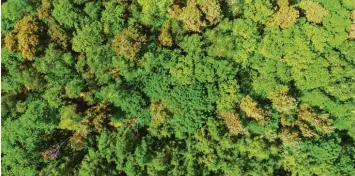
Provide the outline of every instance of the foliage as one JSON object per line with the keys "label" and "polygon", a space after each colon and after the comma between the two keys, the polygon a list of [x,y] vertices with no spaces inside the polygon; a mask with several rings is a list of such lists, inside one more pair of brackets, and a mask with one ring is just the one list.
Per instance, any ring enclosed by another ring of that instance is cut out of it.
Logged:
{"label": "foliage", "polygon": [[142,47],[142,46],[146,40],[145,36],[140,34],[137,29],[131,28],[127,29],[126,29],[119,33],[115,35],[114,41],[112,46],[118,55],[122,55],[126,60],[131,61],[135,61]]}
{"label": "foliage", "polygon": [[83,175],[129,175],[302,175],[355,175],[355,95],[355,7],[354,0],[118,0],[9,0],[2,2],[1,100],[2,146],[2,174],[7,175]]}
{"label": "foliage", "polygon": [[274,25],[278,25],[283,29],[290,27],[295,24],[299,16],[299,12],[293,7],[289,7],[289,4],[287,0],[278,0],[279,10],[273,15],[271,20],[270,23]]}
{"label": "foliage", "polygon": [[307,20],[311,22],[317,23],[321,23],[325,17],[330,13],[325,9],[318,3],[309,1],[302,1],[298,6],[304,10],[305,10]]}

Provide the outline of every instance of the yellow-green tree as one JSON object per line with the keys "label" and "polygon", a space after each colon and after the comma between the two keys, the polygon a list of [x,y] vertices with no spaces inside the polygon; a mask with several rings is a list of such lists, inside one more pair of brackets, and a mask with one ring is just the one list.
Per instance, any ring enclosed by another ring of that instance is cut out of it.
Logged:
{"label": "yellow-green tree", "polygon": [[272,16],[269,22],[272,25],[277,25],[284,29],[288,28],[294,25],[296,22],[299,16],[299,11],[293,7],[291,6],[289,6],[289,4],[288,0],[278,0],[278,2],[279,10],[274,14]]}
{"label": "yellow-green tree", "polygon": [[139,32],[137,28],[127,28],[129,29],[124,29],[123,31],[116,34],[112,45],[113,48],[117,54],[122,56],[127,60],[131,62],[133,62],[137,61],[139,53],[143,46],[146,40],[145,36]]}
{"label": "yellow-green tree", "polygon": [[313,22],[318,24],[322,22],[325,17],[329,14],[329,11],[322,7],[319,3],[310,1],[303,1],[297,5],[305,11],[306,17],[309,22]]}
{"label": "yellow-green tree", "polygon": [[171,17],[180,21],[184,24],[185,28],[189,31],[197,32],[201,32],[202,30],[208,26],[214,25],[216,24],[221,20],[222,16],[220,5],[218,0],[214,0],[210,1],[206,0],[187,0],[186,4],[187,5],[182,7],[179,5],[173,5],[171,9],[170,10],[170,15]]}
{"label": "yellow-green tree", "polygon": [[242,112],[243,111],[246,115],[246,116],[255,120],[261,124],[264,124],[265,122],[264,115],[265,117],[263,110],[257,107],[258,103],[254,100],[248,95],[242,99],[239,106]]}
{"label": "yellow-green tree", "polygon": [[243,127],[243,126],[238,115],[237,115],[232,112],[222,112],[218,114],[224,121],[224,122],[228,129],[231,134],[235,135],[242,134],[246,134],[248,132],[247,128]]}

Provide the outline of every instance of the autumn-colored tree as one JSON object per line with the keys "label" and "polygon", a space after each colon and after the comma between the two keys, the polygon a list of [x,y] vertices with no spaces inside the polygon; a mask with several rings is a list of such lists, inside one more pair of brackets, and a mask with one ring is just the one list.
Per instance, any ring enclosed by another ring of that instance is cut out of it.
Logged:
{"label": "autumn-colored tree", "polygon": [[154,100],[151,104],[152,122],[154,126],[159,126],[165,123],[167,119],[168,113],[166,109],[162,103],[158,100]]}
{"label": "autumn-colored tree", "polygon": [[123,30],[123,31],[116,34],[112,45],[113,48],[118,55],[122,55],[127,60],[131,62],[137,61],[137,56],[138,58],[139,53],[143,46],[146,40],[146,37],[139,32],[137,28],[131,28]]}
{"label": "autumn-colored tree", "polygon": [[269,97],[270,97],[273,106],[277,111],[288,114],[289,113],[293,110],[297,108],[296,99],[293,98],[287,95],[288,91],[289,91],[287,87],[283,87],[285,88],[279,88],[281,89],[271,93],[270,93]]}
{"label": "autumn-colored tree", "polygon": [[170,25],[172,24],[169,22],[165,22],[167,23],[164,23],[160,31],[159,38],[158,38],[160,42],[163,46],[172,46],[173,44],[173,38],[172,40]]}
{"label": "autumn-colored tree", "polygon": [[247,133],[248,131],[242,124],[239,117],[235,114],[231,112],[221,112],[219,115],[224,121],[226,125],[229,130],[230,133],[234,135],[243,134]]}
{"label": "autumn-colored tree", "polygon": [[1,134],[1,172],[5,175],[77,175],[81,176],[96,175],[232,175],[355,175],[355,128],[354,103],[355,47],[354,38],[355,0],[117,0],[8,0],[1,3],[2,46],[1,57]]}
{"label": "autumn-colored tree", "polygon": [[52,5],[50,0],[41,0],[41,3],[39,7],[38,5],[37,12],[39,19],[44,19],[50,17],[52,8]]}
{"label": "autumn-colored tree", "polygon": [[262,124],[266,123],[265,122],[264,116],[264,112],[259,108],[257,106],[257,102],[255,101],[248,95],[241,100],[240,104],[239,108],[240,106],[241,111],[245,112],[247,117],[249,117],[257,121]]}
{"label": "autumn-colored tree", "polygon": [[43,29],[40,23],[36,17],[32,16],[24,16],[16,25],[15,31],[17,32],[18,48],[21,52],[24,58],[28,59],[29,60],[33,60],[38,51],[40,43],[40,36],[43,35]]}
{"label": "autumn-colored tree", "polygon": [[51,20],[49,22],[48,30],[47,32],[52,42],[56,43],[57,44],[65,49],[69,46],[70,39],[70,35],[68,35],[66,31],[61,28],[55,21]]}
{"label": "autumn-colored tree", "polygon": [[17,48],[18,46],[17,35],[15,31],[11,31],[11,32],[6,33],[4,39],[3,47],[6,49],[10,50],[15,51],[19,48]]}
{"label": "autumn-colored tree", "polygon": [[294,7],[290,6],[288,0],[278,0],[278,2],[279,10],[274,14],[273,15],[270,20],[270,24],[279,26],[283,29],[289,28],[290,27],[295,24],[299,16],[299,12]]}
{"label": "autumn-colored tree", "polygon": [[305,11],[306,17],[309,22],[313,22],[318,24],[322,22],[325,17],[329,14],[329,11],[323,8],[319,3],[310,1],[302,1],[297,5]]}
{"label": "autumn-colored tree", "polygon": [[222,15],[220,7],[219,1],[215,0],[210,1],[204,0],[189,0],[186,2],[186,6],[182,7],[179,5],[173,5],[171,9],[170,10],[170,15],[171,17],[176,19],[182,21],[185,27],[188,31],[199,32],[208,26],[217,24],[221,19]]}
{"label": "autumn-colored tree", "polygon": [[98,132],[100,133],[104,130],[105,126],[105,121],[106,121],[110,118],[109,111],[107,104],[99,104],[101,105],[94,106],[87,109],[85,113],[85,120],[84,120],[90,127],[90,131]]}
{"label": "autumn-colored tree", "polygon": [[[312,137],[317,135],[316,131],[317,132],[321,134],[329,134],[331,133],[335,130],[332,126],[332,120],[328,117],[330,117],[329,114],[324,114],[318,115],[315,113],[310,111],[309,108],[310,108],[308,104],[304,104],[306,105],[301,105],[300,110],[298,114],[298,119],[296,123],[301,131],[303,136],[308,137]],[[308,124],[310,124],[315,128],[316,132],[311,128]]]}
{"label": "autumn-colored tree", "polygon": [[300,138],[298,132],[292,131],[292,130],[288,128],[284,128],[286,129],[283,129],[280,135],[280,138],[283,144],[283,145],[288,146],[295,146],[300,144]]}

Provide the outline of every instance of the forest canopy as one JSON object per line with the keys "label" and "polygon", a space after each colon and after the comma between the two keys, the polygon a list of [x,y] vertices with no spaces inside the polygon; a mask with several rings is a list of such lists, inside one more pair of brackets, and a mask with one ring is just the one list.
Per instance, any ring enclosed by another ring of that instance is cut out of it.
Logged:
{"label": "forest canopy", "polygon": [[355,175],[355,0],[8,0],[1,5],[1,72],[1,123],[2,173],[9,176],[56,175],[102,176],[121,175],[133,176],[140,175],[203,175],[258,176],[265,175],[320,176]]}

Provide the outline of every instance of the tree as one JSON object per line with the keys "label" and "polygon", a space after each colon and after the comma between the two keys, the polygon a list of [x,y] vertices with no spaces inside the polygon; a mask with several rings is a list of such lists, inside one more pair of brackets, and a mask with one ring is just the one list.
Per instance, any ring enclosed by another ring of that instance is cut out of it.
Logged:
{"label": "tree", "polygon": [[247,114],[246,115],[246,116],[254,119],[260,123],[263,124],[265,123],[264,118],[264,114],[262,110],[257,107],[257,102],[256,102],[248,95],[241,100],[240,105],[240,109]]}
{"label": "tree", "polygon": [[40,157],[41,151],[44,147],[48,146],[49,137],[56,127],[57,123],[57,119],[55,117],[55,111],[51,110],[47,104],[43,100],[32,97],[26,100],[27,105],[27,109],[25,113],[20,116],[16,119],[8,119],[4,122],[2,128],[3,132],[2,140],[5,144],[2,144],[2,161],[4,164],[2,169],[3,173],[19,175],[25,174],[30,175],[36,175],[39,171],[35,169],[43,164]]}
{"label": "tree", "polygon": [[53,3],[53,7],[52,16],[57,20],[59,24],[63,25],[63,27],[68,28],[74,28],[76,25],[79,26],[81,20],[82,21],[84,19],[79,9],[75,7],[75,5],[70,1],[72,0],[55,0]]}
{"label": "tree", "polygon": [[288,114],[293,110],[297,108],[296,99],[293,98],[287,95],[289,89],[286,87],[281,88],[281,89],[271,93],[270,94],[269,96],[272,102],[273,107],[279,112]]}
{"label": "tree", "polygon": [[[71,63],[72,59],[73,59],[70,53],[64,53],[63,51],[56,49],[54,45],[49,45],[45,52],[45,55],[39,59],[34,62],[33,66],[41,73],[45,74],[45,79],[49,82],[53,83],[62,84],[66,83],[73,75],[74,73],[71,67],[73,63]],[[60,58],[62,59],[57,59]]]}
{"label": "tree", "polygon": [[10,31],[14,29],[16,24],[21,17],[25,14],[33,11],[33,7],[31,1],[27,0],[9,0],[11,1],[4,2],[1,7],[2,11],[1,10],[2,21],[1,30],[2,28],[1,34],[3,34]]}
{"label": "tree", "polygon": [[243,134],[247,133],[247,129],[243,127],[240,121],[239,117],[230,112],[221,112],[220,115],[223,119],[224,120],[226,125],[229,130],[230,133],[234,135]]}
{"label": "tree", "polygon": [[310,22],[318,23],[318,24],[322,22],[325,16],[326,17],[329,13],[329,11],[328,11],[322,7],[319,3],[310,1],[301,1],[303,2],[299,3],[299,7],[305,10],[307,20]]}
{"label": "tree", "polygon": [[354,9],[351,13],[351,19],[353,20],[352,23],[351,30],[350,28],[348,39],[351,40],[355,40],[355,11]]}
{"label": "tree", "polygon": [[253,22],[260,23],[258,22],[265,24],[271,15],[273,14],[272,5],[270,2],[271,1],[255,0],[250,0],[245,2],[243,10],[244,15],[247,19],[251,19]]}
{"label": "tree", "polygon": [[173,44],[173,40],[171,35],[171,31],[170,27],[171,23],[169,22],[165,22],[162,27],[160,31],[160,34],[158,40],[159,38],[160,43],[164,46],[172,46]]}
{"label": "tree", "polygon": [[2,4],[2,29],[1,74],[2,174],[7,175],[128,175],[266,175],[354,175],[355,151],[354,81],[355,69],[355,44],[353,40],[354,12],[354,0],[207,0],[102,0],[98,1],[86,0],[8,0]]}
{"label": "tree", "polygon": [[128,28],[116,34],[112,45],[113,48],[118,55],[122,55],[127,60],[131,62],[132,62],[136,61],[140,51],[142,48],[146,40],[146,37],[139,32],[136,28]]}
{"label": "tree", "polygon": [[48,29],[47,33],[50,38],[50,40],[54,43],[55,43],[60,46],[64,49],[67,49],[69,45],[70,41],[70,35],[68,35],[66,31],[58,24],[53,20],[50,20],[49,22]]}
{"label": "tree", "polygon": [[3,47],[8,50],[15,51],[17,51],[18,50],[17,45],[18,47],[17,35],[15,31],[11,31],[11,32],[6,33],[4,39]]}
{"label": "tree", "polygon": [[[178,5],[173,5],[169,13],[172,18],[182,21],[182,22],[187,30],[190,31],[197,32],[201,32],[205,27],[216,24],[220,21],[222,16],[219,2],[215,0],[211,1],[201,0],[188,0],[186,4],[186,6],[182,7]],[[205,19],[203,19],[203,16],[205,16]]]}
{"label": "tree", "polygon": [[354,171],[349,170],[352,166],[348,163],[351,162],[350,158],[342,157],[341,147],[335,141],[335,139],[329,139],[331,140],[318,141],[314,145],[309,141],[304,142],[301,146],[297,147],[291,147],[286,149],[281,155],[281,164],[285,170],[294,173],[301,174],[311,174],[324,175],[333,174],[337,175],[341,173],[345,173],[350,174]]}
{"label": "tree", "polygon": [[37,7],[37,12],[39,19],[44,19],[50,17],[52,10],[52,6],[51,1],[47,0],[41,0],[41,2],[40,6]]}
{"label": "tree", "polygon": [[72,47],[74,51],[79,52],[89,53],[93,48],[95,46],[100,45],[103,41],[101,34],[102,28],[102,26],[100,22],[95,21],[95,22],[92,23],[84,26],[80,29],[79,28],[74,36],[72,43]]}
{"label": "tree", "polygon": [[124,19],[126,12],[126,8],[128,4],[120,2],[110,1],[104,3],[104,8],[105,8],[101,13],[101,21],[103,26],[103,30],[105,34],[114,34],[122,30],[125,23],[125,17]]}
{"label": "tree", "polygon": [[316,131],[322,134],[328,134],[333,133],[334,129],[331,124],[332,124],[332,120],[330,119],[329,118],[329,114],[325,114],[319,115],[317,118],[317,114],[314,113],[309,111],[309,105],[303,105],[300,107],[300,111],[298,114],[298,121],[296,121],[296,125],[298,125],[301,131],[303,136],[308,137],[312,137],[317,135],[307,124],[307,123],[311,124],[315,127]]}
{"label": "tree", "polygon": [[18,44],[18,48],[21,52],[24,58],[29,60],[33,60],[35,56],[38,52],[40,43],[40,36],[43,32],[43,30],[38,20],[33,16],[25,16],[17,23],[15,28],[17,35]]}
{"label": "tree", "polygon": [[288,28],[295,24],[299,16],[299,12],[294,8],[289,6],[288,0],[279,0],[278,3],[280,9],[273,15],[270,21],[270,24],[274,25],[278,25],[283,29]]}
{"label": "tree", "polygon": [[157,27],[161,26],[168,16],[168,7],[173,4],[171,0],[156,1],[142,0],[138,0],[138,4],[142,7],[142,18],[141,20],[143,24],[148,25],[155,27]]}

